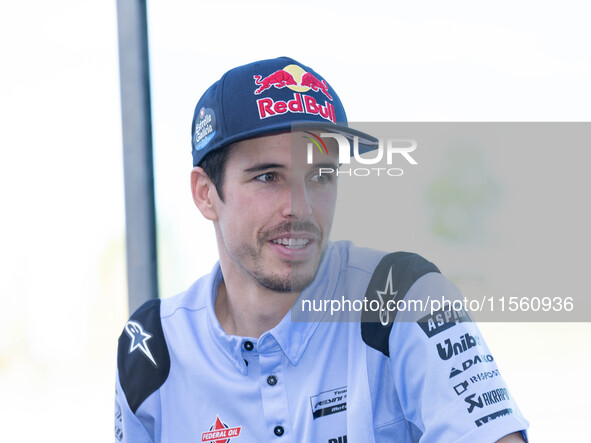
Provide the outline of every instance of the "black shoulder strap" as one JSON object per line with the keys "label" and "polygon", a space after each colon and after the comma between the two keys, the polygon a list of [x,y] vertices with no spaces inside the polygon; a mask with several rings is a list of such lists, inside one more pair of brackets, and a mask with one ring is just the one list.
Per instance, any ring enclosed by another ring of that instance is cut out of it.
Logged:
{"label": "black shoulder strap", "polygon": [[162,327],[160,312],[160,298],[146,302],[134,313],[126,324],[119,340],[117,360],[120,382],[132,412],[135,413],[144,400],[154,392],[160,388],[167,378],[170,370],[170,358]]}
{"label": "black shoulder strap", "polygon": [[[379,306],[386,306],[389,300],[399,301],[403,299],[410,288],[419,278],[428,273],[440,271],[435,265],[417,254],[405,252],[396,252],[384,256],[376,268],[369,283],[365,294],[366,306],[371,306],[373,301],[377,301]],[[385,309],[380,311],[367,310],[362,313],[361,333],[363,341],[369,346],[381,352],[389,358],[389,337],[397,311],[389,312]]]}

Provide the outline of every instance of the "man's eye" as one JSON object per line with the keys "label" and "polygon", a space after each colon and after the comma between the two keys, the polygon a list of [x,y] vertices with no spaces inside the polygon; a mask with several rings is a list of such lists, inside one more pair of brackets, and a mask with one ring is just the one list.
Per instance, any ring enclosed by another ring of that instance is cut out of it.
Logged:
{"label": "man's eye", "polygon": [[276,181],[277,177],[276,173],[272,172],[266,172],[256,177],[255,178],[255,179],[266,183]]}
{"label": "man's eye", "polygon": [[311,181],[316,182],[322,184],[328,184],[333,182],[334,180],[333,173],[322,172],[318,171],[320,172],[313,174],[310,178]]}

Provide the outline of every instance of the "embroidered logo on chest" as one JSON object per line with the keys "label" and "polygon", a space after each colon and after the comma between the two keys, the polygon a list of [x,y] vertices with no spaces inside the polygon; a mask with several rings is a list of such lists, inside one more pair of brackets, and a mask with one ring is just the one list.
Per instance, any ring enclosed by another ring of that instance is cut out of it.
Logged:
{"label": "embroidered logo on chest", "polygon": [[314,420],[321,417],[322,417],[347,410],[347,386],[338,388],[322,392],[314,396],[310,397],[312,412]]}
{"label": "embroidered logo on chest", "polygon": [[241,430],[241,426],[235,427],[230,427],[225,423],[220,420],[219,416],[216,416],[215,422],[208,431],[202,433],[201,442],[218,443],[229,443],[232,438],[239,437]]}

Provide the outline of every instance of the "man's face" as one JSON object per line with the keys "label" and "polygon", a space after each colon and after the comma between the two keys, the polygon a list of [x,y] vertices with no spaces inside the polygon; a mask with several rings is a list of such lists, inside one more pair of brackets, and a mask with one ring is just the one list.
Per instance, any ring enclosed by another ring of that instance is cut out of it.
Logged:
{"label": "man's face", "polygon": [[337,169],[337,146],[330,146],[327,154],[320,155],[316,151],[313,164],[306,164],[308,140],[301,133],[284,133],[242,141],[233,149],[226,163],[223,190],[224,202],[217,195],[214,202],[216,232],[225,279],[236,277],[253,280],[264,287],[276,291],[301,291],[313,280],[327,242],[333,218],[336,199],[336,177],[332,174],[319,174],[319,166]]}

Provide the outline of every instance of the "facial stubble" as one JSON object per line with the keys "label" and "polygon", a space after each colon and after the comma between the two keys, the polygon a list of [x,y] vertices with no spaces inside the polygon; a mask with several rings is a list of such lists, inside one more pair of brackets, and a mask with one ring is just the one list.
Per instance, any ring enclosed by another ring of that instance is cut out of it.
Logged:
{"label": "facial stubble", "polygon": [[[316,263],[310,263],[310,260],[296,262],[288,260],[284,260],[284,264],[290,267],[290,271],[288,275],[284,276],[273,274],[268,270],[264,268],[262,257],[264,247],[271,239],[284,234],[289,234],[290,232],[309,233],[313,237],[313,241],[320,242],[322,239],[322,234],[319,228],[313,224],[308,222],[294,222],[284,222],[268,230],[260,231],[257,236],[257,246],[255,247],[247,243],[241,244],[236,253],[247,259],[247,261],[253,264],[252,268],[248,269],[241,265],[260,285],[272,291],[282,293],[287,293],[300,292],[304,289],[314,280],[318,267],[326,248],[326,244],[322,244],[320,254],[314,256],[311,260],[316,260]],[[309,271],[298,271],[298,269],[304,269],[307,265],[313,268]]]}

